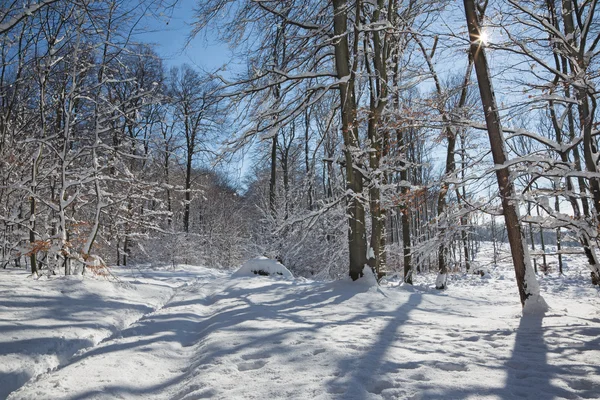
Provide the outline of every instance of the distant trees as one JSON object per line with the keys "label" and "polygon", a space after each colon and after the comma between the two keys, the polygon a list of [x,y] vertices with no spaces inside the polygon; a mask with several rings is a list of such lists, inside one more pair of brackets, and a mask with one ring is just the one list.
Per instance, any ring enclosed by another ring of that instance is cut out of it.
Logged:
{"label": "distant trees", "polygon": [[[221,24],[228,33],[223,39],[233,43],[245,43],[247,32],[261,32],[259,46],[250,49],[251,55],[247,73],[227,85],[227,96],[245,104],[256,107],[251,115],[256,124],[249,124],[236,141],[236,147],[247,144],[252,137],[271,141],[270,207],[274,208],[277,170],[274,166],[275,146],[286,156],[294,141],[306,149],[316,144],[316,149],[331,141],[328,137],[314,144],[309,142],[311,135],[294,133],[303,125],[307,132],[314,130],[308,115],[315,115],[321,107],[335,107],[328,121],[327,136],[335,135],[338,127],[342,145],[329,154],[323,154],[323,173],[331,178],[331,174],[339,172],[345,184],[343,190],[332,190],[328,186],[323,194],[343,193],[347,209],[347,223],[349,274],[354,280],[362,277],[364,265],[370,265],[374,272],[383,275],[385,270],[388,212],[387,205],[395,195],[394,184],[387,184],[392,175],[403,169],[400,160],[404,149],[395,145],[394,106],[399,106],[398,102],[389,103],[392,96],[417,84],[419,78],[402,74],[401,68],[410,58],[411,29],[428,23],[426,12],[434,12],[434,2],[422,1],[402,3],[395,1],[362,2],[334,1],[323,3],[309,1],[285,2],[215,1],[199,3],[197,31],[211,24]],[[327,202],[315,201],[315,185],[308,187],[312,214],[326,212]],[[219,19],[227,10],[233,11],[232,19]],[[330,103],[332,89],[338,93],[335,103]],[[283,156],[284,184],[288,166]],[[367,105],[360,99],[366,95],[369,100]],[[306,163],[309,174],[316,170]],[[287,230],[274,227],[279,233]],[[335,155],[341,150],[342,156]]]}
{"label": "distant trees", "polygon": [[170,74],[168,92],[173,107],[174,123],[183,134],[185,141],[184,149],[185,157],[185,180],[184,189],[185,193],[183,223],[183,229],[188,234],[190,230],[190,204],[192,200],[192,173],[197,155],[203,152],[208,153],[215,150],[209,149],[209,144],[215,143],[211,136],[218,127],[224,124],[223,111],[215,94],[210,92],[215,91],[215,85],[208,77],[204,77],[198,72],[187,65],[177,68],[173,68]]}

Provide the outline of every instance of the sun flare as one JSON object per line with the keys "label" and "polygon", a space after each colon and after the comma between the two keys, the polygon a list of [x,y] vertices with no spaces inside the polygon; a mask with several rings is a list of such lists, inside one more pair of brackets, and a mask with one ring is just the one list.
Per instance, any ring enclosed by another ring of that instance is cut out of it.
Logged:
{"label": "sun flare", "polygon": [[486,30],[481,30],[479,37],[479,41],[483,44],[485,45],[489,44],[490,38],[489,32]]}

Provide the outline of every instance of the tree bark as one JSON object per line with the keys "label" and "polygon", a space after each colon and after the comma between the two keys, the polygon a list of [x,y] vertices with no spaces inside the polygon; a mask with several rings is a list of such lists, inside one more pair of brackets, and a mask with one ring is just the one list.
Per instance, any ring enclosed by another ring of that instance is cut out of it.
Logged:
{"label": "tree bark", "polygon": [[485,117],[493,160],[496,167],[496,174],[511,253],[514,265],[518,290],[523,308],[530,297],[539,295],[539,289],[528,258],[529,254],[524,244],[523,236],[518,214],[518,208],[513,181],[510,176],[510,171],[506,164],[507,159],[504,146],[504,141],[497,104],[494,93],[484,47],[481,39],[481,32],[476,7],[474,0],[464,0],[465,13],[469,32],[470,44],[470,51],[473,58],[477,77],[479,90]]}
{"label": "tree bark", "polygon": [[[346,0],[333,0],[334,19],[334,33],[335,37],[334,50],[336,68],[340,97],[342,124],[342,131],[344,142],[348,221],[349,271],[351,279],[356,280],[363,276],[363,268],[367,261],[366,256],[367,251],[366,244],[365,211],[361,200],[363,189],[363,178],[359,170],[355,166],[359,161],[356,155],[359,151],[359,144],[358,125],[356,119],[357,106],[354,90],[356,65],[351,65],[350,52],[348,37],[348,12],[349,8]],[[360,0],[357,0],[356,11],[360,13]],[[355,33],[354,46],[357,46],[358,33]]]}
{"label": "tree bark", "polygon": [[[369,189],[371,220],[371,228],[370,249],[368,263],[378,278],[382,277],[386,262],[386,253],[385,249],[386,243],[385,223],[387,212],[381,205],[381,187],[387,183],[385,173],[380,170],[382,157],[385,155],[387,144],[380,126],[383,112],[387,104],[388,90],[388,76],[386,60],[389,56],[390,43],[386,33],[372,32],[373,54],[372,53],[373,70],[372,72],[368,60],[366,64],[369,75],[370,91],[370,106],[367,132],[370,144],[369,159],[369,164],[371,175],[371,181],[369,185]],[[372,23],[379,23],[384,5],[384,0],[378,0],[377,6],[372,17]],[[388,16],[393,15],[393,3],[391,0],[388,5]],[[365,54],[367,45],[365,39]]]}
{"label": "tree bark", "polygon": [[[409,214],[409,188],[407,187],[409,178],[407,162],[405,162],[400,172],[401,194],[401,204],[400,208],[402,232],[403,254],[403,265],[404,275],[403,279],[405,283],[413,284],[412,273],[411,244],[411,226]],[[404,150],[405,146],[404,134],[401,129],[398,129],[397,134],[397,139],[399,148]]]}

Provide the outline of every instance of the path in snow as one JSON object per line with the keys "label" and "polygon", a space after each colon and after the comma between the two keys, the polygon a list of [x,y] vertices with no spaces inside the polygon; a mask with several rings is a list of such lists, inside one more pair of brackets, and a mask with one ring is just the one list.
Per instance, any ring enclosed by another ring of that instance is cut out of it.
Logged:
{"label": "path in snow", "polygon": [[482,279],[477,276],[463,276],[453,280],[448,291],[438,292],[425,286],[373,288],[348,282],[318,283],[300,280],[288,281],[265,278],[234,278],[209,270],[196,268],[187,286],[180,287],[171,301],[122,331],[119,335],[71,358],[63,367],[39,377],[11,395],[9,399],[92,399],[96,398],[187,399],[213,398],[218,399],[419,399],[598,398],[600,393],[600,316],[596,291],[562,278],[548,279],[542,282],[551,310],[545,318],[521,318],[514,281],[500,269],[491,273],[496,279]]}
{"label": "path in snow", "polygon": [[[173,293],[173,287],[166,285],[148,285],[139,281],[127,284],[117,284],[74,276],[48,280],[45,276],[35,281],[21,271],[4,271],[0,285],[0,400],[33,377],[64,364],[79,351],[99,343],[140,319],[143,315],[161,307]],[[177,278],[171,277],[169,281],[174,282]]]}

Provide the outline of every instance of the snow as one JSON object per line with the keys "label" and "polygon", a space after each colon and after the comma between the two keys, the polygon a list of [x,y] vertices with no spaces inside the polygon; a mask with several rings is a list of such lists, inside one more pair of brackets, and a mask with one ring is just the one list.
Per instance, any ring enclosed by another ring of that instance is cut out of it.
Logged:
{"label": "snow", "polygon": [[121,282],[87,277],[30,279],[23,271],[0,271],[0,398],[19,399],[307,399],[422,399],[597,398],[600,391],[599,361],[600,314],[597,290],[592,287],[582,257],[570,259],[565,276],[540,276],[540,290],[551,309],[545,314],[523,315],[511,267],[505,248],[497,265],[491,265],[491,245],[480,252],[478,264],[489,269],[489,280],[474,274],[449,274],[447,290],[434,290],[436,273],[415,275],[415,287],[392,279],[384,287],[347,281],[317,282],[304,279],[274,279],[260,275],[250,279],[207,268],[188,266],[152,269],[112,269]]}
{"label": "snow", "polygon": [[437,275],[435,287],[439,289],[445,289],[447,286],[447,274],[446,274],[441,273]]}
{"label": "snow", "polygon": [[547,304],[542,296],[538,294],[534,294],[527,298],[523,310],[523,315],[542,315],[546,313],[549,309]]}
{"label": "snow", "polygon": [[170,286],[148,285],[141,281],[132,281],[128,283],[112,283],[105,280],[88,279],[80,276],[71,276],[52,279],[45,277],[35,280],[20,271],[3,271],[0,286],[0,398],[4,398],[32,377],[62,365],[80,350],[96,345],[166,303],[174,292]]}
{"label": "snow", "polygon": [[287,268],[277,261],[269,259],[265,257],[259,257],[246,261],[232,276],[236,277],[265,275],[277,277],[277,276],[281,276],[285,278],[293,278],[292,273]]}

